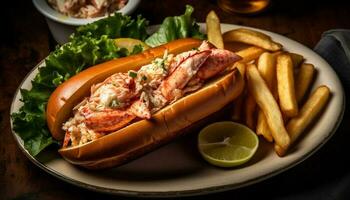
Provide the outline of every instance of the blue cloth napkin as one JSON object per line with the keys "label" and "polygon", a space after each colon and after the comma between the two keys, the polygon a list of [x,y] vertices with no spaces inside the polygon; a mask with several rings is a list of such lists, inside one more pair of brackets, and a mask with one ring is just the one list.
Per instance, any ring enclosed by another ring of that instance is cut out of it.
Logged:
{"label": "blue cloth napkin", "polygon": [[334,69],[340,78],[342,82],[344,89],[346,93],[350,91],[350,29],[335,29],[324,32],[321,39],[314,49],[317,53],[323,57]]}

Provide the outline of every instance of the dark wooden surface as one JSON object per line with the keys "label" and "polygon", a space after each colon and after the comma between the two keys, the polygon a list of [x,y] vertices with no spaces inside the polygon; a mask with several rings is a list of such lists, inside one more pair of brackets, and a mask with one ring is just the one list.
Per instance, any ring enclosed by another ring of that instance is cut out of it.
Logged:
{"label": "dark wooden surface", "polygon": [[[119,197],[96,193],[73,186],[55,178],[37,167],[26,158],[17,146],[11,132],[9,111],[14,92],[26,74],[55,47],[56,43],[51,36],[43,16],[37,12],[29,0],[18,0],[4,6],[1,16],[0,77],[0,178],[0,199],[104,199],[108,198],[123,199]],[[317,1],[313,0],[305,1],[298,0],[284,1],[275,1],[272,7],[264,13],[254,16],[243,16],[228,14],[219,9],[214,0],[194,0],[190,1],[180,0],[173,0],[169,1],[157,0],[148,1],[143,0],[140,6],[135,13],[143,15],[155,24],[160,23],[167,15],[177,15],[183,13],[186,2],[192,4],[195,9],[194,15],[198,22],[203,22],[209,10],[216,10],[223,23],[232,23],[260,28],[281,34],[302,43],[311,48],[315,46],[324,31],[335,28],[350,28],[350,5],[337,0],[329,1]],[[347,114],[338,132],[320,151],[298,166],[273,178],[245,188],[207,196],[213,198],[224,198],[227,194],[229,198],[242,199],[249,199],[257,195],[267,198],[276,199],[292,199],[296,197],[305,196],[311,198],[320,193],[324,199],[332,199],[336,196],[345,199],[349,199],[350,181],[333,190],[326,190],[338,182],[342,183],[344,177],[349,177],[349,164],[348,147],[350,137],[345,133],[349,131],[350,118]]]}

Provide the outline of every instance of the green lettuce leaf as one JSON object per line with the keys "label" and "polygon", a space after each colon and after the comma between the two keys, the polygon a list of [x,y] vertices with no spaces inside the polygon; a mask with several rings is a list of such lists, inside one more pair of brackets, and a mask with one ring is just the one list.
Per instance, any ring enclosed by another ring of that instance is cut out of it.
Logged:
{"label": "green lettuce leaf", "polygon": [[94,38],[98,38],[104,35],[110,38],[123,38],[123,37],[139,39],[143,41],[147,38],[146,28],[148,25],[148,21],[140,16],[137,16],[136,20],[131,18],[130,16],[126,16],[119,13],[115,13],[114,15],[107,18],[102,19],[90,24],[84,25],[77,28],[76,32],[71,36],[71,40],[72,38],[82,35],[89,36]]}
{"label": "green lettuce leaf", "polygon": [[153,34],[148,38],[145,40],[146,44],[152,47],[161,45],[173,40],[181,38],[187,38],[191,37],[200,39],[204,39],[206,38],[205,34],[201,33],[199,30],[199,26],[191,16],[193,12],[193,7],[188,5],[186,5],[186,10],[184,14],[184,15],[165,18],[159,29]]}
{"label": "green lettuce leaf", "polygon": [[131,52],[124,48],[117,47],[114,42],[114,38],[119,37],[131,37],[143,40],[147,37],[146,29],[147,21],[143,18],[139,17],[135,20],[117,13],[113,17],[107,18],[78,28],[77,32],[70,37],[70,42],[56,48],[45,60],[45,66],[40,68],[38,73],[32,82],[32,87],[30,90],[22,89],[21,93],[23,105],[18,112],[12,114],[13,124],[14,131],[20,136],[24,143],[25,147],[31,155],[35,156],[45,148],[54,143],[59,144],[51,136],[46,123],[46,107],[49,97],[56,87],[74,75],[86,68],[111,59],[128,56],[143,51],[142,47],[134,47],[133,51]]}

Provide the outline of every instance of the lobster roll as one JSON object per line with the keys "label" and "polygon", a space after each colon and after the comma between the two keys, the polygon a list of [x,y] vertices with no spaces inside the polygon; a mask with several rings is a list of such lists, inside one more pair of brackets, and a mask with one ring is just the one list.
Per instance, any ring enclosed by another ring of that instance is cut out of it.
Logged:
{"label": "lobster roll", "polygon": [[183,129],[188,128],[193,124],[219,110],[239,96],[244,87],[244,82],[238,70],[234,69],[233,64],[242,58],[230,51],[216,48],[208,42],[194,39],[181,39],[145,51],[139,54],[106,62],[89,68],[74,76],[59,86],[50,97],[47,106],[47,123],[53,137],[58,140],[63,141],[59,153],[70,163],[91,169],[98,169],[116,166],[127,162],[150,151],[180,135]]}

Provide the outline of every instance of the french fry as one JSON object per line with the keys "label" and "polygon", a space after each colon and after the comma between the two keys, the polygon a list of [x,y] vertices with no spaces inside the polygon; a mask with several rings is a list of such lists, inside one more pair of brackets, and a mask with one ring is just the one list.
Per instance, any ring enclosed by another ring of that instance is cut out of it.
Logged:
{"label": "french fry", "polygon": [[256,128],[256,132],[258,135],[262,135],[268,142],[273,142],[273,138],[265,117],[263,112],[260,110],[259,109],[258,115]]}
{"label": "french fry", "polygon": [[277,81],[278,95],[281,109],[283,113],[286,117],[293,117],[297,115],[298,113],[298,106],[295,95],[294,80],[293,63],[291,57],[287,54],[282,54],[277,56],[276,65],[276,73]]}
{"label": "french fry", "polygon": [[[244,121],[247,126],[251,129],[253,130],[255,129],[256,121],[255,117],[256,103],[253,96],[250,93],[249,88],[247,88],[244,102],[243,106],[244,116]],[[256,60],[255,61],[256,63]]]}
{"label": "french fry", "polygon": [[274,140],[278,146],[284,149],[288,148],[290,143],[290,139],[286,129],[284,125],[284,120],[283,122],[282,114],[276,101],[268,87],[263,79],[260,75],[258,70],[254,64],[249,64],[246,69],[247,76],[248,82],[248,87],[251,93],[259,107],[263,112],[265,116],[270,129]]}
{"label": "french fry", "polygon": [[222,37],[220,25],[220,21],[218,17],[214,11],[212,11],[214,10],[210,11],[206,18],[207,33],[208,41],[217,47],[217,48],[222,49],[224,48],[223,38]]}
{"label": "french fry", "polygon": [[235,100],[234,100],[233,104],[234,104],[232,113],[231,118],[232,120],[236,122],[240,122],[243,121],[242,116],[242,111],[244,96],[246,95],[242,94]]}
{"label": "french fry", "polygon": [[246,96],[245,105],[244,114],[245,118],[245,122],[248,127],[253,130],[255,129],[255,115],[256,103],[253,96],[250,93],[248,88],[247,98]]}
{"label": "french fry", "polygon": [[270,91],[272,86],[275,78],[276,70],[276,60],[273,54],[272,54],[268,52],[263,52],[265,53],[261,54],[258,60],[258,65],[257,65],[259,73],[263,78],[270,89]]}
{"label": "french fry", "polygon": [[293,62],[294,67],[296,67],[301,66],[299,65],[303,62],[304,58],[302,55],[294,53],[289,53],[289,55],[290,55]]}
{"label": "french fry", "polygon": [[[288,123],[286,127],[288,132],[290,136],[290,144],[294,143],[299,137],[304,130],[309,126],[316,117],[322,110],[326,104],[329,98],[330,94],[330,89],[326,86],[321,86],[316,89],[308,99],[304,105],[301,109],[299,115],[291,119]],[[275,150],[279,156],[281,156],[285,155],[287,150],[288,150],[289,146],[286,148],[281,148],[277,143],[275,146]]]}
{"label": "french fry", "polygon": [[[271,92],[272,90],[273,92],[272,88],[275,88],[271,86],[273,86],[275,79],[275,74],[276,69],[275,64],[275,55],[268,52],[266,52],[260,55],[258,62],[258,69],[260,74],[265,81]],[[256,132],[258,135],[262,135],[267,141],[272,142],[273,138],[266,122],[266,118],[261,110],[259,110],[256,128]]]}
{"label": "french fry", "polygon": [[256,120],[255,112],[256,108],[256,103],[253,96],[250,93],[249,88],[247,88],[247,92],[245,100],[244,109],[245,124],[250,128],[250,129],[255,130]]}
{"label": "french fry", "polygon": [[[242,116],[242,112],[243,102],[245,95],[243,91],[242,94],[232,103],[234,104],[232,113],[231,118],[232,120],[237,122],[238,121],[243,121]],[[246,66],[245,64],[241,62],[238,62],[234,65],[238,70],[241,73],[242,77],[245,77]]]}
{"label": "french fry", "polygon": [[236,64],[235,62],[235,66],[238,70],[242,76],[243,77],[245,77],[246,65],[245,64],[241,62],[237,62]]}
{"label": "french fry", "polygon": [[284,53],[281,51],[277,51],[279,52],[272,53],[274,57],[275,61],[275,65],[274,70],[275,70],[272,76],[271,86],[270,88],[273,95],[277,102],[279,102],[278,91],[277,79],[276,74],[277,57],[282,54]]}
{"label": "french fry", "polygon": [[238,42],[224,42],[224,45],[225,49],[229,50],[233,52],[236,52],[247,48],[252,46],[252,45],[240,43]]}
{"label": "french fry", "polygon": [[271,53],[276,57],[284,52],[282,51],[278,51]]}
{"label": "french fry", "polygon": [[253,46],[254,47],[249,47],[245,49],[235,52],[235,53],[241,57],[242,57],[242,61],[241,59],[240,62],[247,63],[258,58],[265,50],[261,48]]}
{"label": "french fry", "polygon": [[[295,68],[299,66],[304,60],[304,57],[302,55],[294,53],[289,53],[291,52],[287,53],[290,55],[293,63],[293,65]],[[278,52],[273,52],[273,55],[277,56],[285,52],[281,51],[276,51]]]}
{"label": "french fry", "polygon": [[299,71],[296,77],[295,84],[295,90],[297,102],[300,104],[304,97],[306,93],[310,86],[314,76],[315,70],[314,66],[312,64],[304,63],[300,66],[300,67]]}
{"label": "french fry", "polygon": [[226,42],[240,42],[257,46],[267,50],[274,51],[278,51],[278,50],[282,49],[282,45],[278,43],[273,41],[270,36],[267,35],[260,32],[248,29],[242,28],[238,28],[240,29],[235,29],[227,32],[223,34],[223,40]]}

